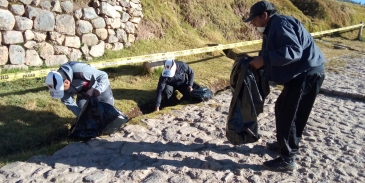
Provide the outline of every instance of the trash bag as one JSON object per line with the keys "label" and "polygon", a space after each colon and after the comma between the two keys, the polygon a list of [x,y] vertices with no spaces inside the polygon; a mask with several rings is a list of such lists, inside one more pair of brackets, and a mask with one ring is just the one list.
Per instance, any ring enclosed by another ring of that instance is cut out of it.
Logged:
{"label": "trash bag", "polygon": [[75,123],[70,130],[70,136],[74,138],[87,139],[94,138],[101,135],[103,128],[115,120],[120,116],[127,117],[113,106],[107,103],[101,102],[95,97],[91,96],[82,109]]}
{"label": "trash bag", "polygon": [[195,86],[193,86],[193,91],[189,92],[191,99],[191,100],[200,102],[203,101],[207,101],[212,98],[213,94],[213,92],[209,89],[208,88],[197,85]]}
{"label": "trash bag", "polygon": [[229,110],[226,126],[226,136],[230,143],[237,145],[256,142],[260,138],[258,131],[257,117],[263,110],[264,100],[270,91],[268,81],[264,78],[262,69],[254,69],[249,66],[249,62],[254,58],[247,56],[245,56],[235,61],[230,77],[230,85],[232,93],[232,98]]}

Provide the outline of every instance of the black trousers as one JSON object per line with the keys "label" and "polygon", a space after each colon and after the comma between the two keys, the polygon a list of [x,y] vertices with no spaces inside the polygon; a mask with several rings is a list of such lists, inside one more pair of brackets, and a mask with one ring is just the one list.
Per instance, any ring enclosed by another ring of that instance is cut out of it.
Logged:
{"label": "black trousers", "polygon": [[[179,101],[174,94],[175,90],[177,90],[184,96],[179,100],[190,100],[190,95],[188,89],[187,89],[189,85],[187,84],[182,84],[177,86],[173,86],[166,84],[163,94],[164,96],[164,105],[167,106],[171,106],[176,105]],[[196,88],[200,87],[198,84],[194,83],[193,84],[193,89]]]}
{"label": "black trousers", "polygon": [[317,95],[325,77],[325,73],[316,73],[300,78],[294,79],[284,85],[284,88],[278,98],[275,105],[276,131],[277,129],[277,140],[280,146],[281,151],[281,155],[285,158],[291,158],[294,160],[299,148],[299,143],[301,139],[303,131],[305,127]]}

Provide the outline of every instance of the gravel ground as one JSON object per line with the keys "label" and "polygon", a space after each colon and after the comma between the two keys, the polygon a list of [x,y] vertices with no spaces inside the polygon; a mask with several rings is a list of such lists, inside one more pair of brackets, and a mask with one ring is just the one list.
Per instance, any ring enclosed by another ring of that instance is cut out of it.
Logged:
{"label": "gravel ground", "polygon": [[216,95],[208,102],[192,105],[186,105],[183,109],[174,111],[170,114],[163,114],[153,119],[141,119],[147,126],[128,125],[106,138],[96,138],[83,143],[73,143],[56,152],[51,156],[35,156],[24,162],[15,162],[0,168],[0,182],[129,182],[170,182],[174,183],[205,182],[340,182],[365,182],[365,173],[364,169],[365,157],[364,149],[365,133],[365,104],[362,98],[365,94],[364,85],[365,70],[362,66],[365,62],[365,56],[354,58],[344,56],[338,59],[347,60],[346,64],[340,69],[347,71],[340,74],[333,72],[327,72],[322,91],[317,99],[306,128],[300,146],[300,153],[297,158],[298,167],[295,171],[282,173],[268,171],[263,168],[262,163],[267,160],[277,157],[278,153],[268,150],[265,146],[267,142],[275,141],[274,104],[280,91],[273,88],[266,100],[263,113],[259,115],[259,132],[262,136],[260,140],[255,143],[237,146],[231,145],[225,137],[225,128],[229,106],[231,99],[231,92],[227,90]]}

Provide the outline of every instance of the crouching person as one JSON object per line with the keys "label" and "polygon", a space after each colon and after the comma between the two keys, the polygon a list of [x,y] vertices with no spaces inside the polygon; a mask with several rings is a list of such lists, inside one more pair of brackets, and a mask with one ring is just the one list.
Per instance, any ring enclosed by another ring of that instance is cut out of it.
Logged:
{"label": "crouching person", "polygon": [[[46,84],[49,89],[51,97],[60,99],[66,106],[76,117],[80,115],[81,110],[87,101],[90,96],[94,96],[100,101],[114,106],[114,99],[107,73],[103,71],[97,69],[93,67],[88,64],[80,62],[69,62],[60,66],[59,70],[49,72],[46,78]],[[119,118],[127,117],[120,112]],[[76,102],[74,99],[74,95],[76,95]]]}
{"label": "crouching person", "polygon": [[194,72],[191,67],[190,67],[185,63],[181,61],[176,61],[173,59],[167,59],[164,64],[164,67],[158,83],[156,94],[156,106],[155,111],[159,111],[163,95],[167,106],[175,105],[177,102],[176,96],[173,95],[176,89],[184,96],[180,100],[190,100],[189,92],[193,91],[194,79]]}

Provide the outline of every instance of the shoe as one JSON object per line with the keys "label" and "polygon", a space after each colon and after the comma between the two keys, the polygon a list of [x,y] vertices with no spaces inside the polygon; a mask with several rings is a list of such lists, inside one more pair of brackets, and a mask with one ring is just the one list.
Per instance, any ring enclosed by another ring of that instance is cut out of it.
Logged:
{"label": "shoe", "polygon": [[266,143],[266,147],[270,150],[279,152],[280,151],[280,147],[278,142],[274,142],[270,143]]}
{"label": "shoe", "polygon": [[291,160],[290,162],[285,161],[284,158],[280,157],[277,158],[269,161],[264,162],[263,165],[266,169],[273,171],[277,171],[281,172],[286,171],[292,171],[296,169],[297,167],[297,163],[296,165],[295,160]]}

